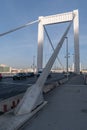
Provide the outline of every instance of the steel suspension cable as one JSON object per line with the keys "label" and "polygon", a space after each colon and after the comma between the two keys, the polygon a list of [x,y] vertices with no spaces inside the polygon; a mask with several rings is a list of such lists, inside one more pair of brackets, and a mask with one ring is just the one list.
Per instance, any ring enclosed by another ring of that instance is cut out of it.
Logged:
{"label": "steel suspension cable", "polygon": [[[48,38],[48,39],[53,50],[54,51],[55,50],[51,40],[47,31],[44,25],[44,29]],[[64,71],[64,68],[58,56],[57,55],[57,59],[60,65],[61,65],[63,69]]]}
{"label": "steel suspension cable", "polygon": [[26,27],[33,24],[38,22],[40,20],[37,20],[29,22],[28,23],[18,27],[10,30],[6,32],[0,34],[0,37],[8,34],[16,31]]}

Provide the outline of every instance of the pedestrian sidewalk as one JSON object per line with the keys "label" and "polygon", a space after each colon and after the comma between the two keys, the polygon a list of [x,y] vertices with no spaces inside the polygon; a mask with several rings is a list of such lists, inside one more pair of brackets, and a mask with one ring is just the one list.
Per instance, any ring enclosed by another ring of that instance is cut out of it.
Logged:
{"label": "pedestrian sidewalk", "polygon": [[68,82],[64,85],[61,86],[55,89],[46,95],[46,97],[45,97],[48,102],[48,103],[39,113],[34,116],[32,120],[27,122],[24,126],[19,129],[22,130],[87,130],[87,86],[85,85],[84,84],[83,76],[81,75],[82,76],[77,75],[79,76],[72,77],[69,82]]}

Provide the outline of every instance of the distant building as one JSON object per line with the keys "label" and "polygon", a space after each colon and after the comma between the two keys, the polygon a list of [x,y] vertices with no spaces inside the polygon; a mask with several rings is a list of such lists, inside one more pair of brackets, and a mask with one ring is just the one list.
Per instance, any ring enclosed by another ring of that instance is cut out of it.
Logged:
{"label": "distant building", "polygon": [[33,69],[33,68],[20,69],[13,68],[3,64],[0,64],[0,73],[4,73],[2,74],[7,73],[13,73],[26,72],[27,73],[28,72],[32,72],[36,73],[36,68]]}
{"label": "distant building", "polygon": [[12,68],[11,69],[11,73],[16,73],[20,72],[18,69]]}
{"label": "distant building", "polygon": [[0,73],[10,73],[11,71],[11,67],[7,66],[8,65],[1,64],[0,67]]}

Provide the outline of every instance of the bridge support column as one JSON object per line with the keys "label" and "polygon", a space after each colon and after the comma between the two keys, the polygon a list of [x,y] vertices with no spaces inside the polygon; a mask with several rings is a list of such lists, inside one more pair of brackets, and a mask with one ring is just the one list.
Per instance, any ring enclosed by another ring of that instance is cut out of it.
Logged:
{"label": "bridge support column", "polygon": [[43,68],[43,49],[44,35],[44,27],[43,27],[41,19],[44,17],[39,17],[38,31],[38,48],[37,61],[37,71]]}
{"label": "bridge support column", "polygon": [[75,16],[73,21],[74,29],[74,72],[78,74],[80,73],[80,64],[79,51],[79,19],[78,10],[77,10],[73,11],[73,12]]}

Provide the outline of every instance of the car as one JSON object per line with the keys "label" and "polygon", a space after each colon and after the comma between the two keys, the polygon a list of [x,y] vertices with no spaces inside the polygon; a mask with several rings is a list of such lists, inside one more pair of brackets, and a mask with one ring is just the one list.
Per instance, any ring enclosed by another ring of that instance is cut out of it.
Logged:
{"label": "car", "polygon": [[0,80],[2,80],[2,74],[0,72]]}
{"label": "car", "polygon": [[50,72],[47,78],[48,78],[48,79],[52,77]]}
{"label": "car", "polygon": [[13,80],[17,80],[26,79],[26,74],[24,73],[18,73],[13,76]]}
{"label": "car", "polygon": [[38,72],[36,75],[38,77],[41,75],[42,71],[41,70],[39,71]]}
{"label": "car", "polygon": [[[39,70],[36,76],[39,77],[41,75],[42,71],[41,69],[40,72]],[[51,78],[51,74],[50,72],[47,78]]]}
{"label": "car", "polygon": [[34,77],[34,75],[35,77],[34,72],[30,72],[26,73],[26,76],[29,77]]}

